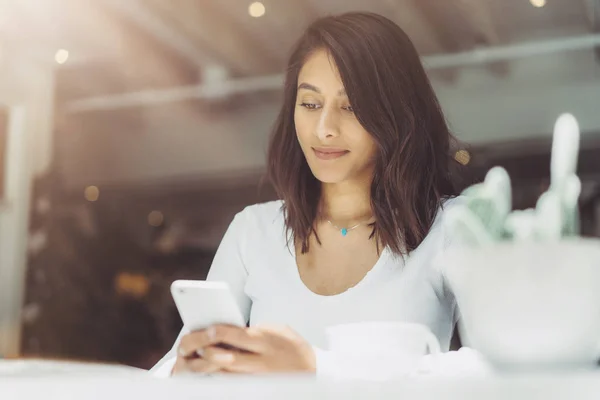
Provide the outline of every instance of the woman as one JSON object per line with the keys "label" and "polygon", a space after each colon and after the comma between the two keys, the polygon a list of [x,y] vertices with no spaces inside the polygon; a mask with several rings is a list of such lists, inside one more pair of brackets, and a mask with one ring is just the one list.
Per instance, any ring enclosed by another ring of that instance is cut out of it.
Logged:
{"label": "woman", "polygon": [[[268,174],[282,201],[250,206],[235,216],[218,250],[207,279],[229,282],[250,328],[219,326],[193,333],[183,332],[171,352],[154,368],[164,373],[225,371],[246,373],[285,371],[314,371],[318,365],[326,327],[342,323],[370,320],[410,321],[428,325],[447,350],[455,321],[455,304],[432,260],[447,243],[440,222],[445,200],[455,194],[451,173],[450,143],[452,138],[418,55],[408,36],[390,20],[371,13],[351,13],[323,18],[312,24],[297,43],[289,61],[284,91],[284,101],[273,130],[268,153]],[[244,351],[235,351],[213,346],[221,342]]]}

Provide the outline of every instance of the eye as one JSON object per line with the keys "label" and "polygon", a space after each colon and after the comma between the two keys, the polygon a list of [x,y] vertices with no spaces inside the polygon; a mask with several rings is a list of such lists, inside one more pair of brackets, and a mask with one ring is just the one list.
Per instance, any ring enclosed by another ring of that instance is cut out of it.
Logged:
{"label": "eye", "polygon": [[342,109],[343,109],[348,112],[353,113],[354,113],[353,107],[349,105],[347,106],[342,107]]}
{"label": "eye", "polygon": [[301,102],[300,106],[305,108],[309,110],[315,110],[320,107],[319,105],[312,103]]}

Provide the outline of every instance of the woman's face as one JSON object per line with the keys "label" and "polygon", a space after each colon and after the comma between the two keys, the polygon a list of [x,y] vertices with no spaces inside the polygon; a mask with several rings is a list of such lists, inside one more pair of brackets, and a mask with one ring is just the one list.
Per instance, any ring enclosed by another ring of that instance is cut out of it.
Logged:
{"label": "woman's face", "polygon": [[359,122],[353,112],[334,61],[324,49],[313,53],[306,61],[299,73],[296,104],[294,118],[297,137],[311,171],[318,180],[325,183],[337,183],[354,180],[371,179],[376,153],[376,144],[372,137]]}

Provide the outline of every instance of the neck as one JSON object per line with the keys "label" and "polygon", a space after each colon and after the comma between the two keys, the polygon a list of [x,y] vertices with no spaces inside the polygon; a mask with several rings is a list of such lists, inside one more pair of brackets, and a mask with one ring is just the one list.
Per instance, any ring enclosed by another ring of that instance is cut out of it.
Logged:
{"label": "neck", "polygon": [[325,220],[329,220],[337,224],[348,225],[363,222],[372,218],[372,211],[370,195],[370,182],[355,182],[329,183],[322,183],[321,202],[321,217]]}

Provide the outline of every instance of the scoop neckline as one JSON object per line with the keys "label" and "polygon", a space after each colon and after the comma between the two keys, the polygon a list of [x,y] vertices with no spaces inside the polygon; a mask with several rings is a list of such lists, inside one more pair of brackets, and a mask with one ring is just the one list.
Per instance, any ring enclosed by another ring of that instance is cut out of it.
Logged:
{"label": "scoop neckline", "polygon": [[294,272],[294,277],[296,281],[301,288],[301,290],[305,292],[310,296],[320,299],[337,299],[345,297],[349,295],[363,286],[376,275],[381,268],[385,261],[389,256],[390,251],[387,246],[383,248],[379,257],[371,269],[366,273],[364,277],[353,286],[340,293],[332,295],[324,295],[316,293],[306,286],[300,275],[296,255],[296,249],[292,243],[291,247],[288,243],[288,253],[291,258],[291,262]]}

